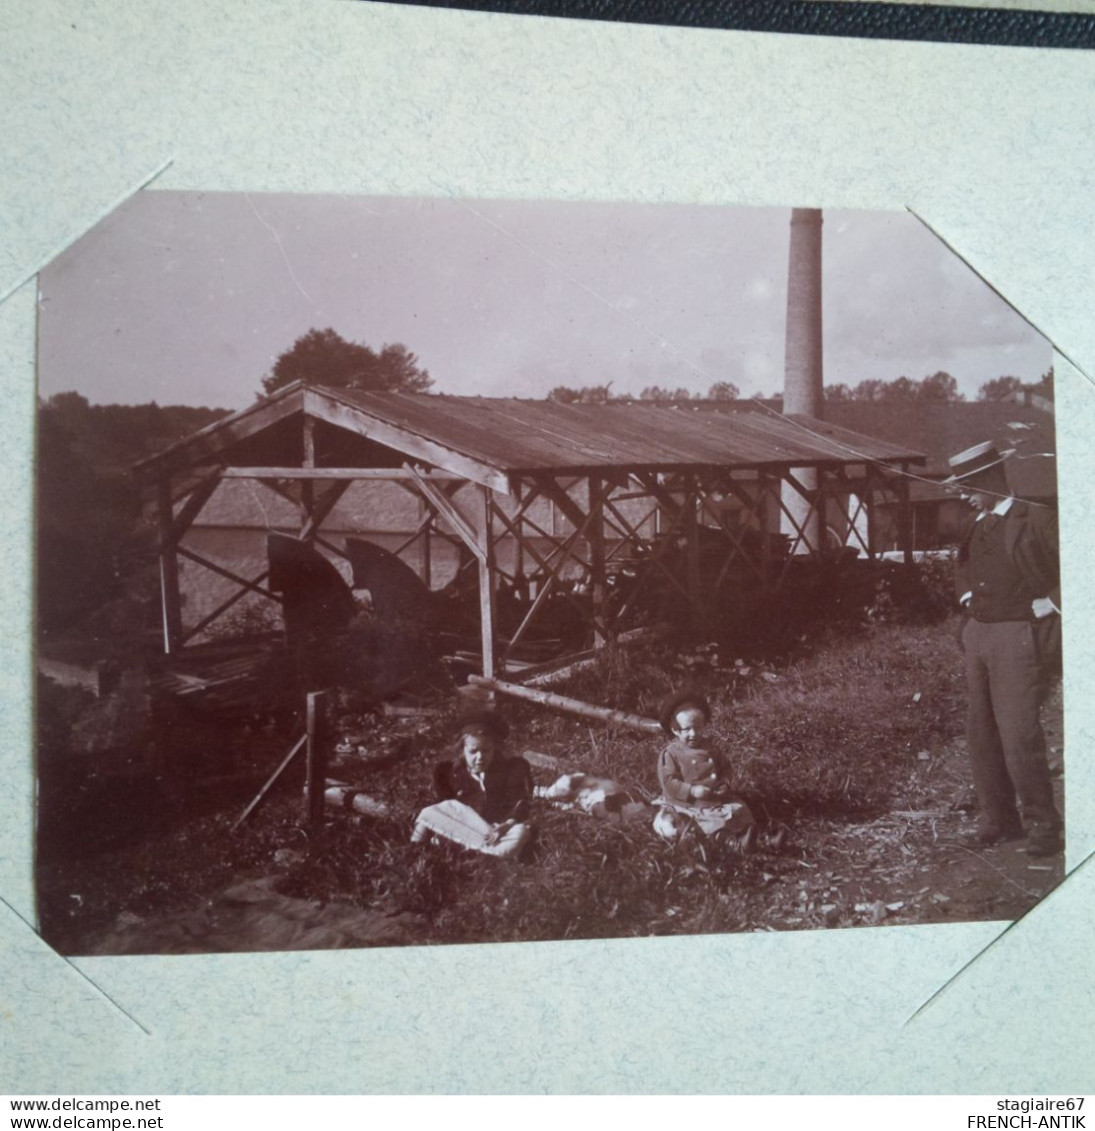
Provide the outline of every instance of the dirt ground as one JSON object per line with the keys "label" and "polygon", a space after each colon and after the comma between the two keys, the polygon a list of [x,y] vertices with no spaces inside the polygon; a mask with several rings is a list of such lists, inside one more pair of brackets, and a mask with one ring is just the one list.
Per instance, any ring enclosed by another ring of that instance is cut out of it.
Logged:
{"label": "dirt ground", "polygon": [[[358,897],[349,882],[316,895],[302,878],[302,869],[322,870],[336,850],[370,834],[369,818],[333,812],[324,833],[327,857],[313,858],[297,823],[277,824],[278,835],[255,832],[251,850],[194,880],[186,897],[149,874],[156,853],[189,852],[203,839],[214,858],[216,841],[233,844],[228,827],[239,806],[143,842],[56,862],[43,874],[42,897],[52,907],[48,940],[67,953],[119,954],[281,950],[529,939],[823,928],[1019,918],[1062,880],[1062,858],[1036,859],[1024,855],[1022,842],[977,849],[960,842],[977,824],[969,808],[964,740],[958,737],[934,750],[915,751],[908,773],[917,810],[893,810],[857,820],[800,816],[780,849],[760,847],[747,857],[720,863],[658,846],[647,825],[617,827],[582,813],[545,810],[540,815],[542,849],[523,865],[469,857],[445,846],[426,849],[404,843],[408,830],[396,826],[393,847],[386,848],[393,881]],[[586,904],[567,907],[566,882],[556,879],[563,860],[568,868],[608,872],[594,892],[595,916]],[[662,853],[647,874],[650,893],[610,872],[615,851],[637,847],[639,853]],[[1059,691],[1044,716],[1052,761],[1060,768],[1062,723]],[[547,890],[560,891],[557,916],[518,909]],[[450,885],[444,907],[421,898],[427,884]],[[492,901],[469,917],[460,900],[476,900],[485,889]],[[141,887],[118,895],[126,873],[142,877]],[[290,797],[270,804],[297,811],[300,802]]]}

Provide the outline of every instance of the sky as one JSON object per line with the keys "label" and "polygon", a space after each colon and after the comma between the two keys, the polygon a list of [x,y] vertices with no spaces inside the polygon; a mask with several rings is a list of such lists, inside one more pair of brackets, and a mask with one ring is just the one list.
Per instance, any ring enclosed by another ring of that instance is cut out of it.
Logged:
{"label": "sky", "polygon": [[[44,269],[39,278],[39,395],[75,390],[94,403],[157,403],[239,408],[253,402],[277,357],[310,329],[331,327],[344,337],[375,348],[398,341],[414,352],[434,380],[433,392],[469,395],[544,397],[553,386],[611,385],[613,394],[637,394],[652,384],[704,393],[717,381],[731,381],[745,396],[773,394],[782,387],[790,209],[648,204],[454,200],[150,191],[135,195]],[[824,378],[826,385],[950,372],[969,400],[986,380],[1007,374],[1035,382],[1051,365],[1050,345],[1035,330],[910,213],[828,210],[823,225]]]}

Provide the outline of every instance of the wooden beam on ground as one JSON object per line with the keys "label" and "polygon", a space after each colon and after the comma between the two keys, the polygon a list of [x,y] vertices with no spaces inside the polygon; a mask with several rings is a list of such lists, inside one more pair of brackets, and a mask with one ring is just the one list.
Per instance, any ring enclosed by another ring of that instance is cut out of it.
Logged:
{"label": "wooden beam on ground", "polygon": [[[506,673],[525,686],[540,686],[584,670],[598,663],[604,653],[599,649],[588,649],[538,664],[527,664]],[[664,630],[657,626],[646,626],[620,633],[613,640],[613,647],[620,648],[651,640]]]}
{"label": "wooden beam on ground", "polygon": [[601,707],[561,695],[490,678],[471,675],[468,680],[472,685],[537,704],[565,713],[643,732],[649,734],[663,734],[661,726],[656,720],[622,711]]}

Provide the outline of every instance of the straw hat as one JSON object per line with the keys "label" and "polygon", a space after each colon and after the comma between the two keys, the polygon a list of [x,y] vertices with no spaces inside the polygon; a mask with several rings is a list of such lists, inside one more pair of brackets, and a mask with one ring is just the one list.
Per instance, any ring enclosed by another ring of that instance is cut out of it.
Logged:
{"label": "straw hat", "polygon": [[1015,449],[998,450],[992,441],[985,441],[969,448],[950,458],[948,462],[951,473],[944,483],[955,483],[963,481],[999,465],[1015,454]]}

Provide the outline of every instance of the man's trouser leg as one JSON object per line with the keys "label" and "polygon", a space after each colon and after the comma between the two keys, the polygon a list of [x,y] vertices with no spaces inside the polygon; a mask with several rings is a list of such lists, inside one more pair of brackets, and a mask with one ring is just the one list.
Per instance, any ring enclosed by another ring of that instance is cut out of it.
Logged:
{"label": "man's trouser leg", "polygon": [[970,703],[968,736],[975,783],[988,822],[997,822],[1003,829],[1014,817],[1016,796],[1030,830],[1056,834],[1062,824],[1054,804],[1040,714],[1044,681],[1030,622],[1013,621],[985,624],[971,620],[965,634]]}
{"label": "man's trouser leg", "polygon": [[968,697],[967,720],[967,740],[972,776],[981,810],[981,824],[984,831],[1003,832],[1019,826],[1014,790],[1008,771],[994,712],[988,655],[984,655],[986,625],[970,619],[963,632],[963,645],[965,653]]}

